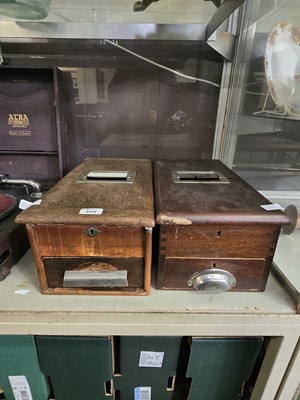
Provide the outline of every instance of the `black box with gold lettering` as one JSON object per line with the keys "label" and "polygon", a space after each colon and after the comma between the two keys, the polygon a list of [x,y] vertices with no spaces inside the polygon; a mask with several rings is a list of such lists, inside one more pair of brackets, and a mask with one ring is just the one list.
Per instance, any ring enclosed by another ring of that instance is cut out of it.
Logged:
{"label": "black box with gold lettering", "polygon": [[1,71],[0,88],[0,135],[1,151],[10,151],[57,152],[58,148],[56,129],[54,101],[53,75],[48,72],[36,70],[35,73],[22,70],[17,70],[9,71],[5,70]]}

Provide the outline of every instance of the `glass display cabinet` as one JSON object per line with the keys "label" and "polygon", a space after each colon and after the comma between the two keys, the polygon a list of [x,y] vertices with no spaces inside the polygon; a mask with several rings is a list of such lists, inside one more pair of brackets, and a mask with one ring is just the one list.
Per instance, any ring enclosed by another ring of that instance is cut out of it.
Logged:
{"label": "glass display cabinet", "polygon": [[277,1],[271,0],[263,1],[256,0],[246,3],[242,14],[239,38],[232,78],[227,128],[228,138],[226,145],[226,161],[256,188],[265,192],[274,192],[278,195],[292,196],[299,195],[299,189],[300,177],[299,173],[300,139],[299,135],[300,105],[300,85],[299,81],[300,67],[300,26],[300,6],[297,1],[289,0]]}
{"label": "glass display cabinet", "polygon": [[300,183],[300,30],[300,3],[294,0],[254,0],[245,3],[241,15],[239,35],[229,94],[223,153],[225,162],[249,183],[288,213],[292,221],[288,231],[282,231],[276,253],[274,270],[299,304],[300,282],[300,275],[298,266],[300,233],[299,229]]}
{"label": "glass display cabinet", "polygon": [[[40,291],[32,255],[30,251],[12,268],[11,273],[1,284],[0,315],[0,336],[41,337],[47,336],[110,337],[160,337],[177,336],[195,341],[199,338],[263,338],[261,357],[250,379],[249,392],[242,395],[243,400],[289,400],[298,395],[299,372],[300,294],[300,275],[297,261],[300,256],[298,218],[300,203],[300,0],[201,0],[185,2],[178,0],[154,0],[145,11],[137,13],[133,11],[135,0],[87,1],[52,0],[47,16],[41,20],[14,19],[0,14],[0,96],[11,96],[17,79],[18,95],[27,96],[34,88],[30,79],[24,80],[24,71],[34,78],[46,73],[49,78],[53,103],[55,149],[50,150],[27,151],[26,158],[37,157],[53,169],[53,182],[88,157],[168,159],[220,159],[277,206],[290,213],[292,221],[287,232],[281,232],[274,260],[274,267],[264,292],[229,292],[207,294],[190,291],[161,291],[152,285],[151,294],[138,300],[115,296],[98,299],[94,296],[43,296]],[[23,158],[23,153],[4,148],[0,139],[0,167],[6,168],[14,155]],[[213,20],[217,11],[227,6],[234,12],[224,23],[224,13]],[[217,32],[220,42],[206,34],[218,26],[224,33]],[[21,174],[26,169],[30,176],[30,162],[22,163]],[[39,168],[37,172],[45,172],[46,168]],[[183,396],[172,400],[187,399]]]}

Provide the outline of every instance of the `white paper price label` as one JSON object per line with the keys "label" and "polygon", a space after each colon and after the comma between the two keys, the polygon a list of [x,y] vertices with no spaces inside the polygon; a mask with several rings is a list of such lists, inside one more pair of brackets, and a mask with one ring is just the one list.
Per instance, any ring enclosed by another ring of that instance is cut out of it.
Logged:
{"label": "white paper price label", "polygon": [[134,389],[134,400],[151,400],[151,387],[137,387],[135,388]]}
{"label": "white paper price label", "polygon": [[139,367],[161,368],[162,366],[164,356],[164,352],[155,352],[145,351],[141,351],[140,356],[139,363]]}
{"label": "white paper price label", "polygon": [[10,383],[14,396],[15,400],[33,400],[29,384],[25,376],[8,376]]}
{"label": "white paper price label", "polygon": [[79,214],[86,215],[101,215],[103,213],[103,209],[101,208],[82,208],[79,212]]}
{"label": "white paper price label", "polygon": [[28,201],[24,199],[21,199],[19,204],[19,208],[22,210],[25,210],[34,205],[40,205],[42,201],[41,199],[37,200],[33,202]]}

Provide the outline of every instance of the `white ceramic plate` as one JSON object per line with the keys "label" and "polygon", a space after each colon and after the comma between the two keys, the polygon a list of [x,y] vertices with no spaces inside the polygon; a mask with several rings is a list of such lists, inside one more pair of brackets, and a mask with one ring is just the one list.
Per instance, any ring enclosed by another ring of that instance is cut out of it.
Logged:
{"label": "white ceramic plate", "polygon": [[300,30],[298,26],[288,21],[280,21],[272,30],[268,38],[265,55],[265,72],[270,93],[276,105],[289,115],[296,116],[300,115]]}

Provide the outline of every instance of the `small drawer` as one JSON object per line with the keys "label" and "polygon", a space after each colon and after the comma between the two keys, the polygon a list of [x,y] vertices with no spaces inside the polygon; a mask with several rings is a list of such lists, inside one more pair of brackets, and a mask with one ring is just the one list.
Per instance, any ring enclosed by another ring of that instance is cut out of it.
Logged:
{"label": "small drawer", "polygon": [[[71,292],[75,292],[81,289],[93,292],[100,291],[133,291],[143,288],[144,280],[144,258],[125,258],[83,257],[43,257],[42,262],[48,287],[50,289],[60,289]],[[78,284],[75,278],[66,279],[71,271],[75,277],[78,272]],[[89,275],[90,271],[95,274],[91,277]],[[98,274],[98,279],[94,277]]]}
{"label": "small drawer", "polygon": [[273,253],[277,242],[279,231],[279,227],[268,225],[250,225],[246,226],[221,224],[219,225],[210,225],[206,226],[202,225],[182,226],[161,226],[160,231],[160,238],[162,245],[165,249],[166,253],[169,257],[203,257],[214,258],[218,257],[223,258],[264,258]]}
{"label": "small drawer", "polygon": [[211,284],[201,285],[200,290],[223,291],[218,289],[218,280],[214,281],[213,273],[221,271],[218,275],[225,275],[225,279],[233,277],[234,286],[226,290],[253,291],[260,291],[264,290],[269,269],[271,264],[271,260],[261,259],[211,259],[207,258],[203,259],[169,258],[161,258],[159,263],[158,284],[162,289],[170,289],[195,290],[191,281],[197,276],[196,274],[205,271],[206,277],[209,273]]}
{"label": "small drawer", "polygon": [[35,235],[39,247],[40,255],[43,257],[60,256],[65,257],[88,256],[119,257],[143,257],[145,253],[145,228],[119,227],[94,226],[84,225],[39,225],[34,227]]}

